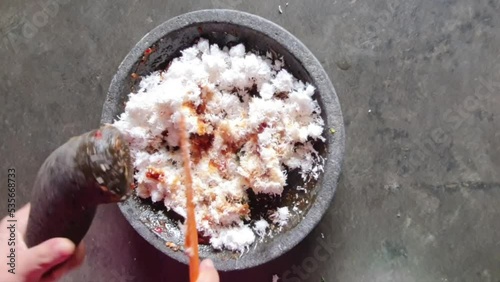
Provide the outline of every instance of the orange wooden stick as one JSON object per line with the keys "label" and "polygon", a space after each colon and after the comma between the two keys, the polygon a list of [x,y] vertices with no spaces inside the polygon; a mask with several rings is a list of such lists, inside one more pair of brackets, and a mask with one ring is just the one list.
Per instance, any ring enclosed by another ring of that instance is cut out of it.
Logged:
{"label": "orange wooden stick", "polygon": [[185,174],[186,199],[187,219],[187,228],[185,242],[185,246],[186,252],[189,256],[190,281],[194,282],[198,279],[199,273],[198,236],[195,217],[195,205],[193,201],[193,195],[192,180],[190,162],[190,156],[188,140],[188,136],[185,123],[184,115],[181,114],[180,125],[180,145],[182,152],[184,172]]}

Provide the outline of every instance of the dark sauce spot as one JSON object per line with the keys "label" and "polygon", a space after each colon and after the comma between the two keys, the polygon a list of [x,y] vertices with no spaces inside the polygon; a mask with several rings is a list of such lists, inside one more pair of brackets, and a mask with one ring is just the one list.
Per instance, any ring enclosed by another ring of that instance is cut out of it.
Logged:
{"label": "dark sauce spot", "polygon": [[246,89],[251,97],[258,97],[259,95],[259,93],[257,89],[257,85],[256,84],[252,84],[254,85],[250,88],[246,88]]}
{"label": "dark sauce spot", "polygon": [[198,163],[202,157],[204,153],[210,149],[213,143],[214,138],[213,134],[202,135],[194,134],[190,136],[191,146],[191,152],[192,158],[194,163]]}
{"label": "dark sauce spot", "polygon": [[164,70],[165,72],[168,71],[168,70],[170,67],[172,63],[172,61],[170,61],[167,65]]}
{"label": "dark sauce spot", "polygon": [[176,222],[183,222],[183,224],[185,220],[184,217],[183,217],[174,211],[172,210],[166,211],[166,207],[165,209],[164,208],[166,216]]}
{"label": "dark sauce spot", "polygon": [[203,236],[203,235],[199,230],[198,233],[198,242],[199,244],[208,245],[210,244],[210,241],[211,237],[209,236]]}
{"label": "dark sauce spot", "polygon": [[168,132],[168,130],[164,130],[161,134],[162,138],[161,143],[160,143],[162,147],[164,147],[169,151],[170,149],[167,142]]}
{"label": "dark sauce spot", "polygon": [[226,43],[225,46],[226,46],[230,49],[235,46],[239,44],[239,42],[235,41],[230,41]]}
{"label": "dark sauce spot", "polygon": [[276,94],[275,93],[275,98],[282,100],[286,100],[284,99],[288,98],[288,93],[286,92],[280,92]]}
{"label": "dark sauce spot", "polygon": [[241,103],[245,102],[244,101],[242,96],[238,93],[236,95],[238,98],[240,102]]}
{"label": "dark sauce spot", "polygon": [[149,154],[153,154],[157,152],[158,150],[152,146],[150,145],[148,145],[145,149],[145,151],[149,153]]}
{"label": "dark sauce spot", "polygon": [[207,104],[213,97],[213,92],[203,87],[200,87],[201,93],[201,100],[202,102],[196,108],[196,113],[199,115],[205,114],[206,110]]}
{"label": "dark sauce spot", "polygon": [[264,130],[268,125],[266,122],[264,122],[260,124],[258,129],[258,133],[262,133]]}
{"label": "dark sauce spot", "polygon": [[206,104],[207,103],[203,102],[196,108],[196,113],[199,115],[204,114],[206,110]]}
{"label": "dark sauce spot", "polygon": [[281,197],[277,195],[262,194],[257,194],[251,189],[247,189],[248,199],[249,197],[250,216],[252,220],[259,220],[262,218],[267,218],[269,211],[275,210],[280,207],[281,201]]}

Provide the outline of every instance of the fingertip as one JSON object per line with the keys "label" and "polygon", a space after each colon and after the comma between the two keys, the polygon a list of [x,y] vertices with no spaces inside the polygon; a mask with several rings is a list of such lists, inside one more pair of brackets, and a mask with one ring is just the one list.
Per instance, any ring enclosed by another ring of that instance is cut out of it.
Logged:
{"label": "fingertip", "polygon": [[202,261],[200,265],[200,270],[210,270],[215,268],[214,264],[213,264],[212,260],[208,259],[206,259]]}
{"label": "fingertip", "polygon": [[73,242],[68,239],[64,238],[55,238],[50,240],[54,240],[54,242],[51,242],[55,252],[61,257],[68,257],[72,255],[75,251],[75,246]]}
{"label": "fingertip", "polygon": [[210,259],[204,259],[200,265],[200,273],[197,282],[219,282],[219,276],[217,271],[213,263]]}

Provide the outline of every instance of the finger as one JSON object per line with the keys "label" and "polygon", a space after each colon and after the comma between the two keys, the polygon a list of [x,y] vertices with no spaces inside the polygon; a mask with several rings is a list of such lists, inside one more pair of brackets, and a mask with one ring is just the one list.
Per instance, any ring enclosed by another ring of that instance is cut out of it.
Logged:
{"label": "finger", "polygon": [[75,245],[70,240],[63,238],[53,238],[25,251],[24,256],[19,258],[21,260],[20,265],[25,276],[31,278],[27,281],[37,280],[46,272],[55,266],[67,260],[75,251]]}
{"label": "finger", "polygon": [[86,252],[85,246],[82,242],[76,249],[74,253],[67,261],[48,272],[43,275],[42,282],[49,281],[54,281],[58,280],[61,276],[75,268],[79,267],[84,261]]}
{"label": "finger", "polygon": [[29,217],[30,209],[30,203],[29,203],[25,205],[15,213],[15,218],[17,221],[17,231],[24,236],[24,235],[26,231]]}
{"label": "finger", "polygon": [[219,282],[219,276],[217,271],[214,266],[213,262],[209,259],[204,259],[200,265],[200,273],[197,282]]}
{"label": "finger", "polygon": [[85,247],[82,242],[76,249],[73,255],[65,262],[59,265],[47,272],[43,274],[42,279],[38,282],[52,282],[57,281],[64,275],[70,271],[76,268],[82,264],[84,260],[86,251],[85,252]]}
{"label": "finger", "polygon": [[86,249],[84,243],[82,243],[84,242],[80,243],[75,252],[71,260],[71,262],[69,265],[69,270],[73,269],[82,265],[85,259],[86,251]]}

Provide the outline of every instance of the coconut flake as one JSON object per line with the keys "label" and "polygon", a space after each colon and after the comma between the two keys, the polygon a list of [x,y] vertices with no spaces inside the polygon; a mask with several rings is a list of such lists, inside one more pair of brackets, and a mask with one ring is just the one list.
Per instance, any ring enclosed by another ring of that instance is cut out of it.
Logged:
{"label": "coconut flake", "polygon": [[264,219],[260,219],[254,223],[254,227],[253,228],[256,234],[261,238],[265,236],[266,232],[269,227],[269,223],[265,220]]}
{"label": "coconut flake", "polygon": [[255,235],[249,227],[245,225],[246,226],[232,228],[219,231],[219,233],[211,238],[210,242],[214,248],[219,249],[225,248],[234,251],[238,251],[243,252],[246,247],[247,247],[255,241]]}
{"label": "coconut flake", "polygon": [[275,212],[272,213],[270,217],[274,223],[279,224],[277,225],[282,226],[286,225],[290,216],[290,213],[288,207],[280,207],[282,208],[278,208]]}

